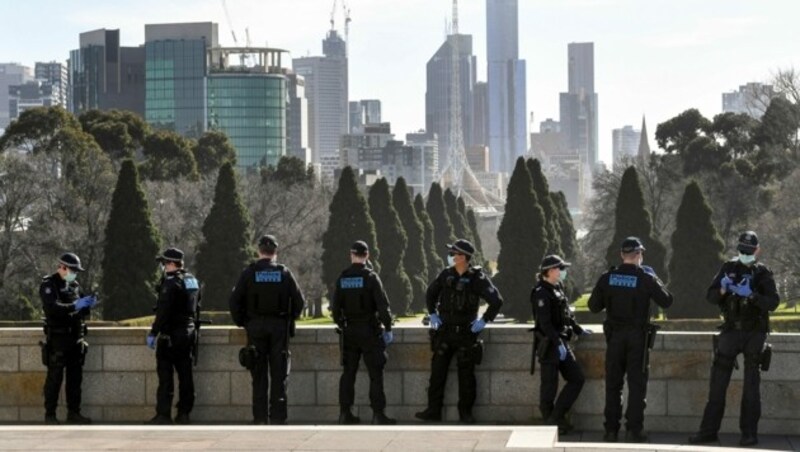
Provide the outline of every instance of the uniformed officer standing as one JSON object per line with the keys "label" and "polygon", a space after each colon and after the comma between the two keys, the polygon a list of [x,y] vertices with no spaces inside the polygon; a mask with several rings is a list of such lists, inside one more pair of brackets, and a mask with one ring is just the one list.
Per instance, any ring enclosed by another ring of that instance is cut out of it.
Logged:
{"label": "uniformed officer standing", "polygon": [[[482,356],[482,343],[478,341],[478,333],[497,316],[502,304],[502,298],[490,279],[479,266],[469,266],[474,250],[473,245],[468,240],[460,239],[449,245],[448,262],[450,266],[442,271],[426,290],[426,303],[430,318],[430,327],[434,332],[432,339],[432,358],[427,409],[414,415],[425,422],[441,421],[448,367],[454,355],[457,361],[459,392],[458,408],[460,423],[471,424],[476,422],[472,410],[476,397],[476,381],[474,370]],[[478,317],[480,298],[490,304],[482,317]]]}
{"label": "uniformed officer standing", "polygon": [[354,387],[360,359],[362,355],[370,378],[369,390],[370,405],[373,411],[372,424],[383,425],[395,424],[396,420],[385,416],[386,399],[384,389],[384,368],[387,361],[386,348],[393,340],[392,325],[392,317],[387,297],[378,274],[374,272],[368,263],[369,253],[368,245],[362,241],[357,241],[351,247],[350,253],[351,265],[343,271],[337,281],[331,308],[334,320],[343,336],[341,340],[343,372],[340,379],[339,390],[340,418],[338,424],[358,424],[361,420],[351,412],[355,396]]}
{"label": "uniformed officer standing", "polygon": [[[567,278],[567,268],[572,265],[556,255],[548,255],[543,260],[540,267],[539,281],[532,291],[531,300],[535,322],[535,349],[541,366],[540,409],[543,418],[547,424],[557,425],[560,434],[567,434],[572,428],[565,416],[577,399],[585,381],[584,374],[577,363],[569,342],[573,337],[592,334],[591,330],[582,328],[577,322],[569,307],[562,284]],[[559,371],[567,383],[556,401],[559,379]]]}
{"label": "uniformed officer standing", "polygon": [[588,302],[591,312],[597,313],[605,309],[607,316],[603,326],[607,344],[605,369],[606,373],[605,442],[617,442],[622,412],[622,390],[626,373],[628,386],[628,401],[626,413],[626,442],[646,442],[648,438],[643,431],[648,375],[647,355],[655,336],[655,328],[650,325],[650,299],[663,309],[671,306],[673,298],[650,266],[642,266],[644,247],[637,237],[629,237],[622,242],[621,249],[622,264],[603,274],[598,281]]}
{"label": "uniformed officer standing", "polygon": [[725,263],[714,278],[707,292],[707,301],[720,306],[724,319],[720,334],[715,339],[714,361],[712,365],[708,400],[699,432],[688,440],[694,444],[718,441],[718,432],[724,412],[726,393],[738,354],[744,354],[744,379],[740,418],[741,446],[752,446],[758,443],[757,430],[761,411],[760,388],[760,371],[768,365],[771,348],[765,346],[766,336],[769,330],[769,313],[778,307],[779,299],[772,273],[765,265],[757,261],[760,249],[756,232],[748,231],[740,235],[737,247],[739,257]]}
{"label": "uniformed officer standing", "polygon": [[159,285],[155,319],[146,341],[149,348],[156,350],[158,384],[156,414],[148,423],[159,425],[173,424],[171,406],[174,393],[173,374],[177,373],[179,385],[179,394],[175,424],[189,424],[195,397],[192,366],[195,332],[195,319],[200,293],[199,281],[184,269],[184,253],[176,248],[169,248],[155,258],[162,265],[163,275]]}
{"label": "uniformed officer standing", "polygon": [[45,409],[45,424],[57,424],[56,411],[60,389],[66,368],[66,399],[68,411],[67,422],[73,424],[91,424],[91,419],[80,414],[81,396],[82,368],[88,347],[84,339],[86,328],[84,320],[89,314],[89,309],[97,303],[94,296],[82,296],[79,284],[76,280],[78,272],[84,271],[79,258],[73,253],[66,253],[59,256],[57,272],[43,278],[39,291],[46,319],[45,324],[46,342],[42,343],[42,355],[47,371],[44,387]]}
{"label": "uniformed officer standing", "polygon": [[287,383],[290,367],[289,337],[294,335],[294,323],[305,307],[304,297],[291,271],[285,266],[276,262],[278,243],[273,235],[264,235],[257,241],[259,259],[244,269],[234,289],[229,301],[231,315],[236,325],[247,329],[248,347],[243,350],[242,363],[252,374],[252,402],[253,424],[258,425],[272,424],[283,425],[287,423]]}

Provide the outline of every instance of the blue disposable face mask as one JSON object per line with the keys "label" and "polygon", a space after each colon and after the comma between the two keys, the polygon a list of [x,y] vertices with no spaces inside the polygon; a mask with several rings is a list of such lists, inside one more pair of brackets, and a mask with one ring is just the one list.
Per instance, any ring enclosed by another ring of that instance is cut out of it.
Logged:
{"label": "blue disposable face mask", "polygon": [[454,256],[450,255],[448,255],[447,258],[447,262],[449,267],[451,267],[455,265]]}
{"label": "blue disposable face mask", "polygon": [[559,278],[559,282],[564,282],[567,278],[567,269],[563,269],[560,271]]}
{"label": "blue disposable face mask", "polygon": [[65,279],[66,282],[70,283],[76,280],[77,276],[77,274],[76,272],[68,271],[64,279]]}
{"label": "blue disposable face mask", "polygon": [[745,265],[749,265],[755,262],[756,258],[754,254],[750,255],[739,253],[739,261]]}

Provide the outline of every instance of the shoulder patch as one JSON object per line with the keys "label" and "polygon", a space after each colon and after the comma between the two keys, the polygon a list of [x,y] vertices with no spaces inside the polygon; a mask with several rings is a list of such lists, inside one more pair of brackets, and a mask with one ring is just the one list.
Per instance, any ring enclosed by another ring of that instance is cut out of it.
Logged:
{"label": "shoulder patch", "polygon": [[538,306],[540,307],[544,307],[544,300],[542,299],[541,298],[538,302]]}
{"label": "shoulder patch", "polygon": [[638,280],[638,276],[626,275],[622,275],[613,273],[609,275],[609,285],[613,287],[633,288],[637,287]]}
{"label": "shoulder patch", "polygon": [[278,283],[282,282],[282,271],[256,271],[254,274],[256,283]]}
{"label": "shoulder patch", "polygon": [[341,289],[359,289],[364,288],[364,277],[343,277],[345,278],[340,278],[339,283]]}
{"label": "shoulder patch", "polygon": [[49,295],[50,293],[51,295],[52,291],[50,287],[46,287],[45,289],[45,293]]}
{"label": "shoulder patch", "polygon": [[186,289],[191,291],[195,290],[199,290],[199,283],[197,279],[195,277],[191,276],[186,276],[184,279],[184,284]]}

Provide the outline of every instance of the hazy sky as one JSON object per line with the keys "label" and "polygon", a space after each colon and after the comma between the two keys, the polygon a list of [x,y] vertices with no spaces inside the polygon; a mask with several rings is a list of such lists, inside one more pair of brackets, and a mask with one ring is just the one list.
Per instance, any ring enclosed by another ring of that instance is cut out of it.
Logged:
{"label": "hazy sky", "polygon": [[[599,99],[599,142],[601,159],[610,160],[611,129],[630,124],[639,127],[642,114],[646,114],[652,142],[656,124],[694,106],[709,117],[721,112],[721,93],[748,81],[767,81],[778,67],[800,66],[800,38],[797,31],[800,3],[796,0],[519,0],[520,57],[527,60],[528,109],[535,114],[535,131],[540,121],[550,117],[558,120],[558,93],[567,88],[567,43],[593,41],[595,45],[595,84]],[[350,35],[350,99],[379,98],[383,103],[383,118],[401,139],[406,132],[424,127],[425,64],[444,39],[445,19],[450,12],[451,0],[348,0],[352,19]],[[2,0],[0,7],[0,62],[13,61],[33,66],[34,61],[67,60],[69,50],[78,47],[78,33],[103,27],[121,29],[122,44],[132,46],[143,43],[145,22],[218,21],[222,45],[233,44],[221,0],[28,0],[22,1]],[[233,26],[241,42],[248,27],[253,44],[285,48],[294,56],[321,55],[321,42],[328,28],[333,0],[227,0]],[[479,80],[486,80],[486,53],[485,0],[460,0],[460,32],[473,35]],[[343,27],[342,15],[337,11],[337,28]]]}

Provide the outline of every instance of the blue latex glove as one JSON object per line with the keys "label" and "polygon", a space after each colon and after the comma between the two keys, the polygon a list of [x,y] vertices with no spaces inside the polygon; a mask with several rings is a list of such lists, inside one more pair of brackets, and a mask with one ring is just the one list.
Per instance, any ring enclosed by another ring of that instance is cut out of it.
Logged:
{"label": "blue latex glove", "polygon": [[96,303],[96,298],[93,296],[86,296],[79,299],[75,302],[75,310],[81,310],[85,308],[89,308],[93,307]]}
{"label": "blue latex glove", "polygon": [[729,277],[726,274],[720,281],[720,287],[723,289],[727,292],[728,292],[732,291],[731,287],[734,286],[733,280]]}
{"label": "blue latex glove", "polygon": [[384,342],[387,346],[393,342],[394,338],[393,336],[393,332],[389,331],[385,331],[382,335],[383,339]]}
{"label": "blue latex glove", "polygon": [[149,349],[155,350],[156,346],[156,336],[152,335],[148,335],[146,339],[146,343]]}
{"label": "blue latex glove", "polygon": [[594,334],[592,333],[594,332],[590,329],[586,329],[584,328],[581,334],[581,336],[586,336]]}
{"label": "blue latex glove", "polygon": [[558,347],[559,361],[563,361],[566,359],[567,355],[567,349],[565,345],[560,343]]}
{"label": "blue latex glove", "polygon": [[442,325],[442,322],[438,314],[434,313],[429,315],[430,328],[434,330],[438,330]]}
{"label": "blue latex glove", "polygon": [[480,332],[484,329],[486,325],[486,321],[482,318],[478,318],[480,319],[477,319],[471,323],[471,332],[476,334]]}
{"label": "blue latex glove", "polygon": [[741,297],[747,298],[751,296],[753,292],[750,286],[750,279],[746,279],[737,285],[731,285],[730,289],[732,292]]}
{"label": "blue latex glove", "polygon": [[644,272],[654,277],[657,277],[656,273],[652,267],[650,266],[642,265],[641,267]]}

